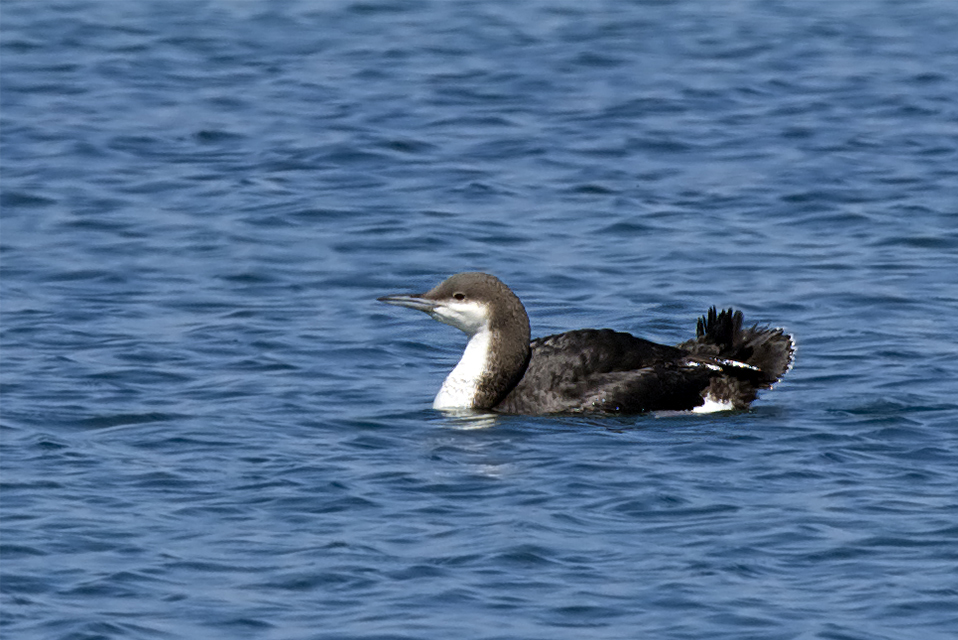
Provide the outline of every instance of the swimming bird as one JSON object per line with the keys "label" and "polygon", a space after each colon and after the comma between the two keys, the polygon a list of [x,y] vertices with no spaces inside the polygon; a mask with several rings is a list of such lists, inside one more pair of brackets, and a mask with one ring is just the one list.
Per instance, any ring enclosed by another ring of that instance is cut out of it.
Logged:
{"label": "swimming bird", "polygon": [[712,308],[697,321],[696,337],[672,347],[608,329],[582,329],[530,340],[529,316],[519,298],[495,276],[477,272],[454,274],[426,293],[388,295],[377,299],[382,302],[423,311],[437,320],[462,330],[469,338],[461,359],[443,383],[432,405],[435,409],[453,411],[473,410],[530,415],[573,413],[633,414],[657,411],[709,411],[747,408],[760,390],[770,388],[790,368],[794,352],[793,339],[780,328],[760,327],[743,328],[742,312]]}

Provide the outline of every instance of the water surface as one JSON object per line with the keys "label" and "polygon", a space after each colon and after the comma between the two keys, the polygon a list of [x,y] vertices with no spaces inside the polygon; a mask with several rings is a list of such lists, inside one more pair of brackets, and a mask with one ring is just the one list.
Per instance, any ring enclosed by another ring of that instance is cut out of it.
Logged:
{"label": "water surface", "polygon": [[[75,2],[3,2],[0,108],[0,330],[2,452],[0,633],[9,638],[404,638],[523,639],[762,638],[894,640],[952,638],[958,631],[958,454],[955,314],[958,309],[958,8],[951,2],[553,2]],[[746,413],[722,415],[463,419],[432,412],[431,399],[462,349],[464,336],[421,315],[374,302],[385,293],[425,290],[452,272],[493,271],[525,300],[536,336],[578,327],[612,327],[663,342],[684,341],[708,305],[736,305],[750,321],[786,326],[798,339],[798,359],[785,381]]]}

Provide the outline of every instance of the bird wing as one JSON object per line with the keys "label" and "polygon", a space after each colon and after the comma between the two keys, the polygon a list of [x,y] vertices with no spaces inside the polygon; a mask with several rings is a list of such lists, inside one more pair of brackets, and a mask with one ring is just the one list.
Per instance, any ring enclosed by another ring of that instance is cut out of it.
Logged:
{"label": "bird wing", "polygon": [[523,377],[514,389],[494,408],[507,413],[539,414],[573,412],[612,412],[635,413],[659,410],[686,410],[702,404],[702,390],[706,388],[714,371],[711,366],[688,359],[688,352],[671,346],[661,345],[624,333],[586,329],[533,340],[530,362]]}

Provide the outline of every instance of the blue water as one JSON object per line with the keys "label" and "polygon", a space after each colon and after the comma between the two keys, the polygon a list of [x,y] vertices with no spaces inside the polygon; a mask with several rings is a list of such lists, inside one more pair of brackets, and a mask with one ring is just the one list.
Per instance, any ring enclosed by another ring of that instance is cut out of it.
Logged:
{"label": "blue water", "polygon": [[[951,0],[653,2],[344,0],[327,2],[3,1],[0,46],[0,370],[2,374],[0,493],[0,636],[12,639],[731,639],[923,640],[958,637],[958,337],[958,5]],[[430,401],[464,345],[463,335],[420,314],[375,303],[377,295],[424,289],[463,269],[495,272],[527,302],[535,336],[578,327],[612,327],[673,344],[692,335],[695,318],[713,304],[739,306],[749,321],[786,326],[799,343],[795,368],[747,414],[610,418],[453,418],[432,411]]]}

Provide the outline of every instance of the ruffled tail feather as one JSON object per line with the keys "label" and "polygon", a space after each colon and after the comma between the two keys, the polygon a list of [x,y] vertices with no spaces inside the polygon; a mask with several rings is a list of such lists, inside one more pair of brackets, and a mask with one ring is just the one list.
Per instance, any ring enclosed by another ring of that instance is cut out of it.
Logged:
{"label": "ruffled tail feather", "polygon": [[783,329],[756,325],[743,329],[743,312],[730,309],[719,311],[713,307],[697,321],[696,338],[679,345],[697,356],[708,357],[746,364],[754,368],[748,376],[743,369],[743,377],[751,377],[757,388],[768,388],[780,379],[791,367],[795,350],[794,341]]}

